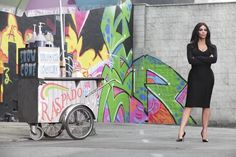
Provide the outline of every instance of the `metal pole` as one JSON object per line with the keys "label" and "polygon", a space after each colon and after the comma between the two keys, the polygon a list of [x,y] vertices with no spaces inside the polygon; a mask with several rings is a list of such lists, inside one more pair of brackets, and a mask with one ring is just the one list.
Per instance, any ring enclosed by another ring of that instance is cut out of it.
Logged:
{"label": "metal pole", "polygon": [[60,14],[60,22],[61,36],[61,50],[62,56],[61,71],[61,76],[64,77],[65,77],[65,56],[64,52],[65,54],[64,45],[64,31],[63,18],[62,11],[63,13],[62,8],[62,0],[59,0],[60,6],[60,12],[59,10]]}

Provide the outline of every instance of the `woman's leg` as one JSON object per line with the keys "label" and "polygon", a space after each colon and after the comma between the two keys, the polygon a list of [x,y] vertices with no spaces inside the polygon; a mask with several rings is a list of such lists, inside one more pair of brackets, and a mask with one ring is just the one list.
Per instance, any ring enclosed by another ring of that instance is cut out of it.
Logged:
{"label": "woman's leg", "polygon": [[181,122],[178,135],[178,138],[182,138],[183,133],[184,135],[185,127],[186,125],[190,116],[191,110],[193,108],[185,107],[183,113]]}
{"label": "woman's leg", "polygon": [[208,130],[208,125],[210,114],[210,108],[203,108],[202,111],[202,131],[201,135],[202,133],[202,138],[205,139],[207,139],[208,135],[208,131],[207,128]]}

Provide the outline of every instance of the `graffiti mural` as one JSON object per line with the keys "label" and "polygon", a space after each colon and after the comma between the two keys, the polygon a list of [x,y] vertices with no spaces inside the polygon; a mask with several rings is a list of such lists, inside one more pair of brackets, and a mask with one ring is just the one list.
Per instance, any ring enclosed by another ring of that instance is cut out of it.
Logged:
{"label": "graffiti mural", "polygon": [[102,69],[106,61],[109,57],[109,53],[103,39],[102,33],[100,29],[100,25],[104,9],[95,9],[97,10],[92,10],[84,12],[76,12],[75,15],[67,16],[66,19],[67,22],[66,27],[66,35],[67,49],[67,53],[72,55],[72,61],[70,65],[72,67],[70,70],[71,76],[76,77],[90,77],[101,76]]}
{"label": "graffiti mural", "polygon": [[[123,122],[136,123],[175,124],[180,124],[187,89],[185,80],[173,69],[158,59],[149,55],[143,56],[133,61],[133,35],[133,8],[131,0],[125,0],[121,5],[85,11],[77,11],[73,14],[65,15],[65,42],[66,50],[65,54],[66,60],[66,77],[101,77],[105,79],[102,82],[103,88],[100,90],[96,108],[97,121],[106,122],[125,123]],[[18,48],[22,48],[32,36],[33,32],[33,24],[44,23],[43,32],[51,32],[54,36],[54,45],[60,47],[60,35],[59,22],[57,16],[46,16],[33,18],[21,17],[16,17],[10,14],[0,13],[0,18],[2,22],[0,25],[0,85],[0,103],[6,105],[0,105],[0,115],[13,109],[12,104],[17,102],[17,97],[10,90],[17,87],[18,71]],[[195,123],[194,119],[191,117],[188,123]],[[7,110],[3,110],[4,106],[7,106]]]}
{"label": "graffiti mural", "polygon": [[[181,121],[184,102],[186,95],[186,88],[187,90],[186,82],[176,71],[158,59],[148,55],[139,58],[134,61],[134,84],[135,82],[134,88],[135,92],[134,93],[134,97],[141,101],[144,107],[144,111],[148,112],[148,123],[175,124],[179,124]],[[195,124],[195,121],[191,118],[189,119],[189,123]]]}
{"label": "graffiti mural", "polygon": [[102,76],[105,80],[105,83],[110,81],[111,83],[104,87],[102,91],[99,105],[98,120],[106,122],[130,122],[130,110],[132,95],[132,58],[133,54],[132,49],[132,27],[130,27],[130,23],[132,23],[132,6],[131,2],[127,2],[119,7],[111,7],[105,8],[101,25],[101,29],[110,57],[108,62],[103,69]]}

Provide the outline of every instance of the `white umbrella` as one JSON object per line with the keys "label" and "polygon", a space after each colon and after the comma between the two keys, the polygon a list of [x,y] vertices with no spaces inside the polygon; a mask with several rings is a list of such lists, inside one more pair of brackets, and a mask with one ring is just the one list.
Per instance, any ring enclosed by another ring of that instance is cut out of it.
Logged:
{"label": "white umbrella", "polygon": [[60,19],[61,39],[61,45],[62,53],[63,65],[65,65],[64,58],[64,32],[63,19],[62,15],[65,14],[69,14],[75,12],[77,9],[76,5],[73,2],[73,0],[0,0],[0,11],[7,12],[13,14],[17,16],[23,16],[24,12],[27,17],[41,16],[48,15],[60,15]]}

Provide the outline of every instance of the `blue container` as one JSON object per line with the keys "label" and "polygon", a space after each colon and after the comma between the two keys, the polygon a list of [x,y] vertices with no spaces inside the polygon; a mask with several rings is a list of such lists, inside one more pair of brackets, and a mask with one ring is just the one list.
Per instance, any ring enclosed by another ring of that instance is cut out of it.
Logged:
{"label": "blue container", "polygon": [[120,4],[120,0],[75,0],[76,4],[76,5],[79,9],[80,10],[89,10],[99,8],[103,8],[109,6],[115,5],[119,5]]}

